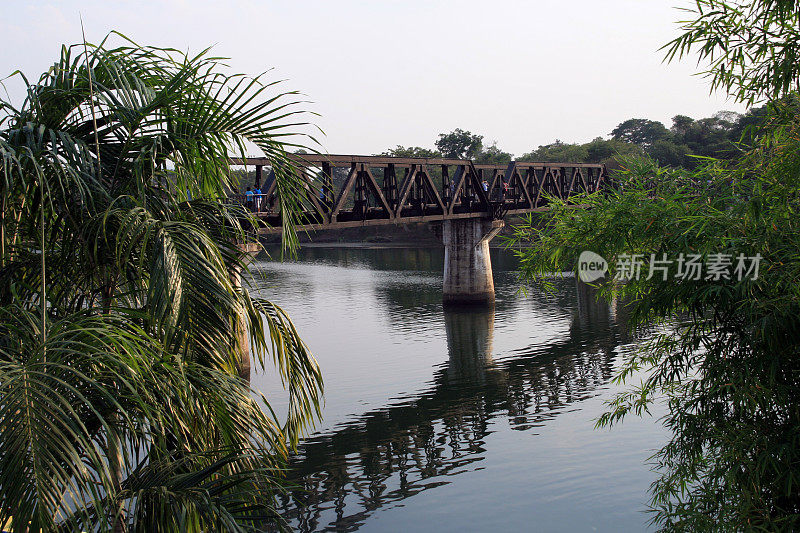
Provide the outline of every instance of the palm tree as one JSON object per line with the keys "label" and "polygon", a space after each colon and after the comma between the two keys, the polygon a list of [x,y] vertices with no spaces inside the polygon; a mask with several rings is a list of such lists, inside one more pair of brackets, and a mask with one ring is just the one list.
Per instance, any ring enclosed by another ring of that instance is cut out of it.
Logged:
{"label": "palm tree", "polygon": [[[140,46],[115,32],[100,44],[63,47],[58,61],[33,84],[23,77],[28,95],[19,108],[0,100],[0,316],[0,524],[16,530],[169,530],[244,529],[279,520],[271,506],[286,453],[319,414],[323,382],[316,364],[283,310],[268,301],[252,298],[236,281],[247,268],[248,255],[239,245],[253,240],[249,230],[256,223],[245,210],[222,200],[234,186],[227,162],[252,142],[273,162],[287,246],[294,245],[294,217],[305,196],[286,155],[294,132],[303,124],[295,92],[281,92],[261,76],[253,78],[227,73],[219,60],[205,52],[192,56],[170,49]],[[289,411],[282,425],[266,400],[237,375],[242,341],[250,344],[257,365],[263,367],[271,356],[290,394]]]}

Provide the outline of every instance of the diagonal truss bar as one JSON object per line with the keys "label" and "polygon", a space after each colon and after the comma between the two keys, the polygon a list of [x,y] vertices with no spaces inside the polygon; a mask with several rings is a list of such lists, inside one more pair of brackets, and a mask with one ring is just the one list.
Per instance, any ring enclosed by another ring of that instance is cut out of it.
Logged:
{"label": "diagonal truss bar", "polygon": [[477,193],[481,204],[483,205],[488,212],[490,208],[489,200],[487,195],[487,191],[484,191],[482,185],[479,180],[477,170],[472,162],[470,160],[469,165],[469,177],[473,183],[473,186]]}
{"label": "diagonal truss bar", "polygon": [[394,218],[394,214],[378,184],[369,167],[363,164],[363,170],[366,184],[372,193],[380,202],[386,213],[389,218]]}
{"label": "diagonal truss bar", "polygon": [[463,187],[466,178],[465,165],[459,165],[456,169],[453,179],[454,184],[452,190],[451,198],[446,211],[447,214],[452,214],[455,206]]}
{"label": "diagonal truss bar", "polygon": [[353,163],[350,171],[340,191],[331,214],[331,222],[336,221],[338,215],[344,206],[355,184],[358,175],[357,164]]}
{"label": "diagonal truss bar", "polygon": [[423,176],[424,182],[427,186],[429,190],[429,194],[432,198],[442,210],[444,213],[446,210],[444,203],[428,171],[427,166],[423,165],[421,175]]}
{"label": "diagonal truss bar", "polygon": [[399,217],[402,215],[402,211],[405,206],[410,192],[413,186],[418,170],[418,165],[412,165],[408,172],[400,189],[400,193],[396,210],[395,217]]}
{"label": "diagonal truss bar", "polygon": [[529,193],[527,189],[527,182],[525,181],[520,173],[518,169],[515,164],[510,177],[505,178],[508,184],[509,182],[509,188],[511,188],[513,183],[519,184],[513,189],[517,190],[521,190],[525,202],[528,206],[532,208],[533,204]]}
{"label": "diagonal truss bar", "polygon": [[310,201],[313,208],[321,219],[323,221],[327,222],[326,210],[319,201],[318,198],[319,193],[316,189],[313,182],[306,171],[306,169],[302,167],[298,167],[293,170],[300,180],[303,182],[306,193],[306,198]]}

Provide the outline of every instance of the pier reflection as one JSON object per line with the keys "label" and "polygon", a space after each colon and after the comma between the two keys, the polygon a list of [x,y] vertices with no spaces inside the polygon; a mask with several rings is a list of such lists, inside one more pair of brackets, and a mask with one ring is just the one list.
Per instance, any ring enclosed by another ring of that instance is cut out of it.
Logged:
{"label": "pier reflection", "polygon": [[444,321],[447,338],[448,352],[449,359],[446,372],[447,378],[450,382],[462,382],[466,381],[481,385],[485,384],[487,371],[491,371],[495,314],[495,310],[493,308],[480,310],[460,310],[444,309]]}
{"label": "pier reflection", "polygon": [[613,371],[614,350],[620,344],[623,333],[613,320],[606,304],[597,302],[592,288],[569,280],[575,287],[569,333],[545,345],[535,344],[511,354],[494,354],[495,310],[447,310],[443,317],[447,338],[448,360],[435,371],[430,387],[424,392],[387,407],[364,414],[359,419],[306,441],[293,462],[292,481],[299,487],[283,497],[281,513],[300,531],[351,531],[357,529],[377,509],[394,504],[421,492],[450,482],[453,476],[478,469],[486,454],[486,439],[493,432],[492,425],[502,421],[514,429],[532,431],[570,405],[597,394],[597,389],[609,381]]}

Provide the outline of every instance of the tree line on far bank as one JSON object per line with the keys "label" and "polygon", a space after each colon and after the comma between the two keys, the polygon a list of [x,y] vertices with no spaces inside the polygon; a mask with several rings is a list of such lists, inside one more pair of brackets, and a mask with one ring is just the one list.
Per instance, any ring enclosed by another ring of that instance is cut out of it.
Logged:
{"label": "tree line on far bank", "polygon": [[557,162],[601,163],[613,168],[618,166],[617,158],[635,155],[649,156],[663,166],[693,169],[702,164],[704,158],[732,159],[742,154],[742,145],[747,145],[766,113],[766,107],[754,107],[744,114],[728,111],[721,111],[710,117],[695,120],[685,115],[677,115],[672,118],[672,125],[668,129],[662,122],[640,118],[633,118],[623,121],[611,131],[608,139],[599,136],[586,143],[566,143],[560,140],[537,148],[515,158],[513,154],[498,147],[496,143],[484,145],[484,137],[458,128],[448,133],[440,133],[433,149],[415,146],[404,147],[399,145],[380,154],[385,156],[470,159],[477,163],[490,164],[508,163],[513,159],[528,161]]}

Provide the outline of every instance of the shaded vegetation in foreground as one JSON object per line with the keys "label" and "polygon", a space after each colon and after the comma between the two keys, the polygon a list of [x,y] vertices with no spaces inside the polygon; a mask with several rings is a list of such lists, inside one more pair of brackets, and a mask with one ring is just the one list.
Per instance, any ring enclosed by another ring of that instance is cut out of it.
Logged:
{"label": "shaded vegetation in foreground", "polygon": [[[279,117],[295,116],[292,93],[276,93],[267,81],[226,73],[220,62],[204,53],[192,57],[173,50],[138,46],[117,34],[102,44],[65,47],[53,67],[32,83],[23,77],[28,95],[19,108],[0,100],[0,452],[0,527],[14,531],[248,531],[265,521],[281,522],[273,507],[287,451],[318,412],[322,386],[318,368],[283,311],[266,300],[254,299],[236,280],[246,268],[247,255],[236,244],[246,242],[249,213],[221,201],[230,186],[227,158],[243,152],[244,141],[253,142],[280,167],[287,147],[276,138],[286,128]],[[244,345],[251,344],[256,367],[263,367],[271,356],[290,394],[288,421],[282,426],[242,377]],[[277,173],[290,233],[292,208],[303,194],[289,173]],[[121,39],[119,48],[107,43]]]}

